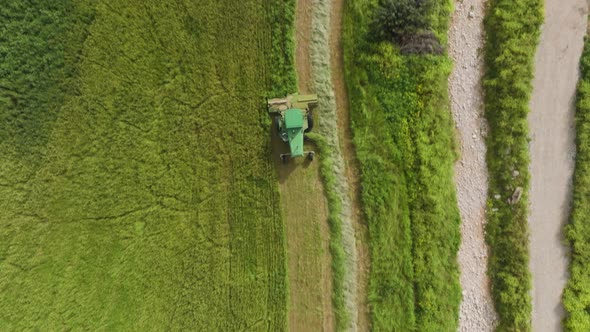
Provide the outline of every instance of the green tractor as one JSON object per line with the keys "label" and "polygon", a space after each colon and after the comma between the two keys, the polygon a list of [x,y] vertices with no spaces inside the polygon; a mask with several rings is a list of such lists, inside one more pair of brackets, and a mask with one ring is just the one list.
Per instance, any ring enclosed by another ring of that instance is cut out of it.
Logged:
{"label": "green tractor", "polygon": [[269,115],[273,116],[278,135],[284,142],[288,142],[290,149],[290,153],[280,155],[281,160],[285,163],[292,157],[298,157],[306,155],[309,160],[313,160],[315,155],[315,151],[304,151],[304,135],[312,130],[313,126],[313,119],[312,110],[318,105],[317,95],[295,95],[290,95],[285,98],[276,98],[267,100]]}

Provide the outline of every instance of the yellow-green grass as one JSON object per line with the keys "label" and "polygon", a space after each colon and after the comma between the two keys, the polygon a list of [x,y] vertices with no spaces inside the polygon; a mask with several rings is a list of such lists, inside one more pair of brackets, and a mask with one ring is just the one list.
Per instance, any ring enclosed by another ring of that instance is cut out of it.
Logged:
{"label": "yellow-green grass", "polygon": [[574,190],[572,211],[569,224],[566,229],[566,236],[571,246],[570,277],[564,293],[563,302],[568,315],[564,324],[566,331],[586,331],[590,325],[590,263],[590,249],[588,245],[590,241],[590,229],[589,225],[590,219],[590,40],[586,36],[584,50],[581,60],[581,75],[578,86],[575,123],[576,121],[576,161],[574,177]]}
{"label": "yellow-green grass", "polygon": [[[0,52],[0,214],[0,326],[2,330],[215,330],[286,330],[286,281],[285,242],[264,102],[266,95],[293,90],[292,37],[293,2],[280,0],[237,2],[232,0],[176,1],[29,1],[11,0],[1,5]],[[287,51],[275,56],[278,49]]]}
{"label": "yellow-green grass", "polygon": [[[372,328],[376,331],[457,331],[460,298],[459,270],[456,258],[460,240],[460,220],[453,180],[454,134],[447,93],[447,83],[452,61],[445,55],[404,56],[400,54],[399,48],[389,42],[375,42],[369,29],[377,0],[356,0],[347,2],[344,20],[344,36],[346,79],[351,105],[351,118],[356,150],[360,164],[363,211],[368,224],[371,264],[368,293]],[[433,0],[432,12],[428,13],[432,30],[444,46],[452,4],[445,0]]]}

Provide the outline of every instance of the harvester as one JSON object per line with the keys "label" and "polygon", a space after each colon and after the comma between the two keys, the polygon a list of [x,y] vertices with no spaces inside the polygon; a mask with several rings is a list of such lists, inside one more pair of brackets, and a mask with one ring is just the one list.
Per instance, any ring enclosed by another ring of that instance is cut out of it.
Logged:
{"label": "harvester", "polygon": [[313,129],[313,118],[312,111],[317,105],[317,95],[303,95],[293,94],[283,98],[275,98],[267,101],[269,114],[274,117],[274,125],[276,126],[279,137],[285,142],[289,144],[290,153],[280,155],[281,160],[285,163],[292,157],[300,157],[306,155],[309,160],[313,160],[315,155],[315,151],[304,151],[304,135]]}

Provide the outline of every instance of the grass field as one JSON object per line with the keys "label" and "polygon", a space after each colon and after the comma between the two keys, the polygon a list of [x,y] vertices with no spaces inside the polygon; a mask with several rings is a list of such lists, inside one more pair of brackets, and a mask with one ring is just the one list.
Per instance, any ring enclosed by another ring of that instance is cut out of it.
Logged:
{"label": "grass field", "polygon": [[[489,195],[487,212],[486,239],[490,248],[489,268],[488,272],[492,281],[492,290],[495,306],[499,316],[498,331],[530,331],[531,311],[529,259],[528,247],[529,241],[528,224],[529,152],[528,122],[527,118],[532,87],[534,56],[540,33],[540,26],[543,20],[542,1],[536,0],[493,0],[488,4],[489,8],[485,21],[485,28],[487,36],[485,54],[486,73],[484,77],[485,113],[490,128],[487,140],[487,162],[489,174]],[[519,202],[510,205],[507,201],[519,186],[524,191]],[[516,178],[511,174],[515,170],[521,174]]]}
{"label": "grass field", "polygon": [[581,76],[578,85],[576,119],[576,163],[574,177],[574,188],[572,212],[569,224],[566,229],[566,236],[571,246],[570,278],[564,292],[563,302],[568,314],[564,324],[566,331],[586,331],[590,325],[590,313],[588,309],[590,305],[590,251],[588,245],[590,241],[590,229],[587,224],[590,219],[590,40],[586,36],[581,62]]}
{"label": "grass field", "polygon": [[[280,213],[276,173],[273,166],[264,97],[274,92],[290,91],[295,84],[292,59],[292,0],[220,1],[71,1],[67,0],[36,2],[11,0],[0,6],[0,53],[0,155],[0,327],[4,330],[285,330],[287,305],[284,233]],[[271,50],[287,49],[278,55]]]}
{"label": "grass field", "polygon": [[[344,36],[346,77],[351,103],[351,116],[355,144],[361,168],[362,204],[369,229],[371,266],[369,278],[369,299],[372,328],[376,331],[457,331],[460,298],[459,272],[456,257],[460,241],[460,220],[453,183],[454,135],[447,93],[447,79],[451,69],[451,60],[445,55],[405,56],[400,54],[399,48],[388,42],[372,42],[369,28],[377,1],[373,0],[347,1],[344,23]],[[432,11],[428,16],[432,30],[444,46],[451,9],[449,0],[432,1]]]}

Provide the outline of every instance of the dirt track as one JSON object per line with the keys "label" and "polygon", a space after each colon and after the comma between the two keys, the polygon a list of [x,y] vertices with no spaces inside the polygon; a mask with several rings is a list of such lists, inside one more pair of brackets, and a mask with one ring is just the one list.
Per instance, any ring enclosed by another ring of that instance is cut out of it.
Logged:
{"label": "dirt track", "polygon": [[531,104],[529,123],[532,141],[530,145],[531,159],[531,189],[530,193],[531,213],[529,219],[531,238],[530,252],[531,258],[530,266],[533,278],[533,331],[561,331],[561,321],[564,315],[561,299],[562,292],[567,279],[567,251],[563,244],[562,228],[568,218],[571,192],[571,179],[574,162],[574,129],[573,122],[575,89],[578,78],[578,66],[587,24],[587,0],[545,0],[545,23],[542,29],[541,41],[536,55],[534,89]]}
{"label": "dirt track", "polygon": [[357,262],[358,266],[357,275],[357,327],[358,331],[369,331],[370,322],[367,301],[367,289],[369,264],[368,235],[367,227],[362,222],[362,216],[360,202],[360,186],[358,170],[358,162],[355,157],[350,121],[350,110],[344,77],[344,67],[342,37],[342,23],[344,7],[344,0],[332,0],[331,27],[330,31],[331,67],[332,80],[336,102],[340,141],[346,167],[346,175],[350,189],[351,213],[357,238]]}
{"label": "dirt track", "polygon": [[[306,158],[302,159],[292,160],[285,166],[277,157],[275,164],[279,178],[279,186],[281,194],[281,205],[286,234],[289,289],[289,304],[288,319],[290,331],[333,331],[334,317],[331,298],[332,284],[331,262],[328,245],[329,241],[329,230],[327,222],[327,204],[322,183],[319,177],[318,162],[309,162]],[[273,155],[277,156],[281,153],[288,153],[288,148],[281,140],[273,140]]]}
{"label": "dirt track", "polygon": [[[281,205],[286,234],[289,289],[289,300],[288,325],[290,331],[334,331],[334,314],[332,306],[332,279],[331,258],[329,250],[329,228],[327,218],[328,210],[322,182],[319,173],[319,165],[318,161],[310,162],[305,158],[292,159],[286,166],[278,159],[279,153],[288,153],[288,146],[278,138],[273,128],[273,154],[275,158],[281,196]],[[311,73],[310,48],[312,12],[311,0],[298,0],[296,17],[296,54],[295,59],[298,77],[299,93],[313,93],[313,83]],[[314,147],[306,145],[306,150],[310,150]]]}
{"label": "dirt track", "polygon": [[487,191],[487,168],[485,159],[486,149],[484,140],[486,124],[483,114],[483,99],[481,81],[483,70],[483,58],[478,50],[483,46],[483,22],[485,0],[465,0],[456,2],[456,7],[449,33],[449,53],[454,62],[454,69],[449,78],[449,91],[453,115],[456,125],[462,158],[455,165],[455,181],[462,222],[461,227],[462,240],[458,256],[461,272],[460,279],[463,297],[460,308],[459,331],[492,331],[495,325],[496,317],[490,292],[490,282],[486,273],[488,248],[485,243],[484,232]]}

